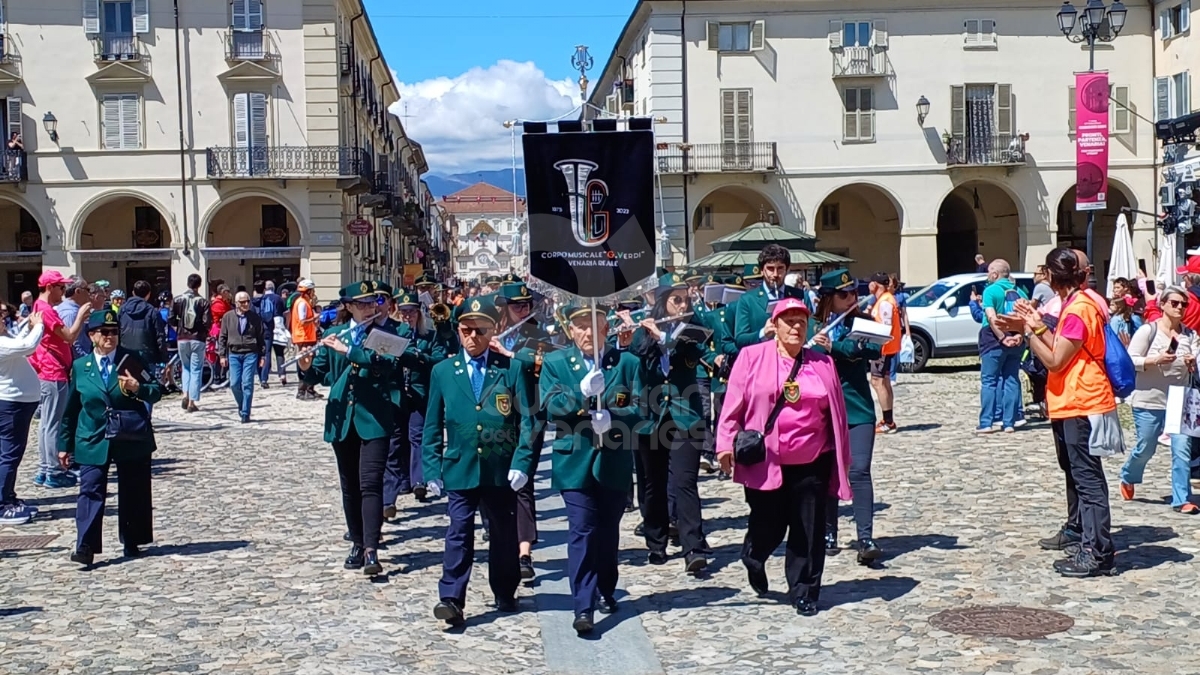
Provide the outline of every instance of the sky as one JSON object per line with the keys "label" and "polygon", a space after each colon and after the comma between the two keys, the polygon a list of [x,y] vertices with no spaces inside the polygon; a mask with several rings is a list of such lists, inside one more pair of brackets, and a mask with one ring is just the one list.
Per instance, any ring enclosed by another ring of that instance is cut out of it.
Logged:
{"label": "sky", "polygon": [[511,119],[553,119],[579,106],[578,72],[571,69],[571,58],[578,44],[588,45],[595,66],[587,73],[590,80],[597,78],[637,0],[607,0],[577,4],[560,0],[527,0],[506,3],[475,0],[364,0],[371,23],[398,84],[402,99],[391,111],[400,116],[409,135],[422,144],[432,173],[445,174],[511,167],[512,136],[502,123]]}

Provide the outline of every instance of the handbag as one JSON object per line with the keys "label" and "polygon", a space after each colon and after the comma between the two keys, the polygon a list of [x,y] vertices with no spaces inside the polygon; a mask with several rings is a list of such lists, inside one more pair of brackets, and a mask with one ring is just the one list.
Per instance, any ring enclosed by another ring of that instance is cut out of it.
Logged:
{"label": "handbag", "polygon": [[113,407],[112,401],[106,389],[102,391],[106,406],[104,438],[109,441],[122,442],[144,442],[150,440],[152,433],[152,428],[148,413],[144,408],[138,409],[117,409]]}
{"label": "handbag", "polygon": [[[745,429],[737,433],[734,440],[734,460],[738,465],[751,466],[759,463],[765,460],[766,456],[765,438],[772,430],[784,404],[785,399],[782,390],[777,396],[773,409],[767,419],[763,431]],[[801,349],[784,384],[793,382],[803,362],[804,349]]]}

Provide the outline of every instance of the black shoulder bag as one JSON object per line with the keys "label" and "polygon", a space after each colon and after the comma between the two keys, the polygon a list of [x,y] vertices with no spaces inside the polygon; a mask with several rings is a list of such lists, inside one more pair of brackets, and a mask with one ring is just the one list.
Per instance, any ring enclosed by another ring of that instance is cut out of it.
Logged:
{"label": "black shoulder bag", "polygon": [[[749,466],[757,464],[765,460],[766,456],[765,437],[771,433],[784,404],[785,398],[782,391],[777,394],[775,403],[762,432],[746,429],[737,433],[734,440],[734,460],[738,465]],[[785,382],[785,386],[789,383],[794,381],[803,363],[803,348],[795,360],[789,375]]]}
{"label": "black shoulder bag", "polygon": [[[152,427],[148,412],[139,400],[140,409],[118,409],[114,407],[105,384],[101,391],[105,402],[105,426],[104,439],[115,442],[144,442],[150,439],[152,432]],[[117,370],[115,366],[109,377],[117,377]]]}

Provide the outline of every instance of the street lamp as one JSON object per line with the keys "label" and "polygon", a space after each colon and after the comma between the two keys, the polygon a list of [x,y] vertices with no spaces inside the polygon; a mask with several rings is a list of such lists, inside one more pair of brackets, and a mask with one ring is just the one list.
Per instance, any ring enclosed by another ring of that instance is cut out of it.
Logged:
{"label": "street lamp", "polygon": [[929,113],[931,104],[929,100],[922,94],[917,103],[917,116],[919,125],[923,125],[926,118]]}
{"label": "street lamp", "polygon": [[59,138],[57,131],[57,120],[53,113],[48,111],[43,118],[43,122],[44,128],[48,134],[52,142],[58,143]]}
{"label": "street lamp", "polygon": [[594,64],[592,56],[589,54],[587,45],[577,45],[575,53],[572,56],[571,62],[572,68],[580,72],[579,82],[581,99],[586,101],[586,94],[589,80],[586,76],[586,71],[591,70]]}
{"label": "street lamp", "polygon": [[[1113,42],[1125,25],[1127,10],[1120,0],[1116,0],[1111,6],[1106,6],[1103,0],[1088,0],[1081,17],[1072,4],[1067,0],[1063,4],[1057,14],[1057,19],[1060,30],[1069,41],[1076,44],[1087,43],[1089,55],[1089,72],[1095,71],[1095,42]],[[1088,216],[1086,240],[1086,251],[1089,261],[1095,261],[1093,253],[1094,211],[1089,211]],[[1107,17],[1109,29],[1105,34],[1100,31]],[[1075,25],[1079,26],[1078,35],[1074,34]],[[1093,275],[1092,284],[1096,283]]]}

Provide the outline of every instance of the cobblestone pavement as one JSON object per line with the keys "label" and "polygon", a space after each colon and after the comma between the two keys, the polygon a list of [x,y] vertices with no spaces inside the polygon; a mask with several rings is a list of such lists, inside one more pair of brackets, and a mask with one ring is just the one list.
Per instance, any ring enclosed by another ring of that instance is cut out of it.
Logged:
{"label": "cobblestone pavement", "polygon": [[[542,479],[544,543],[539,552],[540,586],[521,589],[521,614],[494,613],[484,566],[476,565],[464,630],[447,630],[431,616],[440,568],[444,500],[425,506],[403,497],[399,521],[386,526],[385,577],[372,581],[341,568],[346,546],[333,455],[318,433],[321,404],[295,402],[291,390],[258,391],[256,421],[239,425],[227,392],[204,397],[200,414],[184,415],[173,398],[156,410],[160,448],[155,463],[156,545],[143,560],[122,560],[113,517],[106,520],[106,549],[96,570],[83,573],[66,559],[74,536],[72,491],[43,491],[30,484],[31,448],[18,486],[22,494],[49,515],[25,526],[0,528],[0,534],[58,534],[43,550],[0,553],[0,673],[408,673],[690,672],[787,673],[895,672],[1000,673],[1200,672],[1194,641],[1200,590],[1193,558],[1200,549],[1199,520],[1175,514],[1159,498],[1168,494],[1166,451],[1153,460],[1137,501],[1113,503],[1120,577],[1068,581],[1051,572],[1055,555],[1038,550],[1034,541],[1058,528],[1064,515],[1063,481],[1044,427],[978,440],[972,434],[977,405],[977,372],[946,368],[901,378],[896,415],[902,433],[879,439],[875,457],[877,539],[888,555],[880,570],[859,567],[850,551],[829,559],[818,617],[798,618],[778,592],[760,600],[749,590],[737,556],[746,507],[735,485],[706,477],[702,484],[708,537],[717,552],[709,579],[685,578],[678,558],[663,568],[644,566],[644,544],[631,534],[637,519],[629,514],[624,521],[622,612],[602,619],[596,640],[564,637],[562,514]],[[1071,630],[1038,640],[983,639],[936,631],[928,619],[941,610],[971,606],[1015,605],[1056,610],[1075,619]],[[782,588],[782,560],[769,565],[774,589]],[[843,505],[843,541],[854,528]],[[1115,497],[1116,462],[1108,466]]]}

